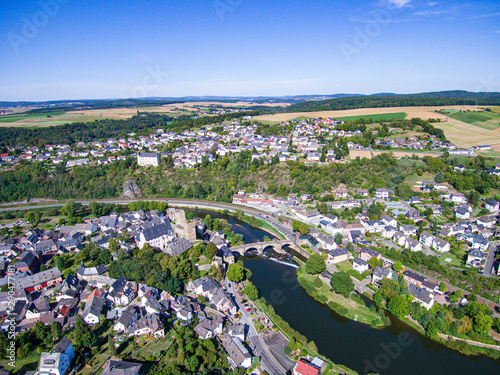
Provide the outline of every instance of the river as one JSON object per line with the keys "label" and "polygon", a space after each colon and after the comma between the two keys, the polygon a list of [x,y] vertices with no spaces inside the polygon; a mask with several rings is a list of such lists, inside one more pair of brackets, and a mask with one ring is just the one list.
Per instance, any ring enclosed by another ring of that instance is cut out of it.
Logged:
{"label": "river", "polygon": [[[344,318],[309,296],[298,284],[296,270],[289,266],[257,257],[246,257],[245,266],[253,272],[252,282],[256,285],[262,295],[275,309],[277,313],[295,329],[316,343],[320,353],[339,364],[343,364],[363,374],[370,372],[384,374],[403,375],[482,374],[500,374],[500,360],[495,360],[482,356],[465,356],[431,340],[397,319],[391,317],[392,325],[378,330],[357,322]],[[234,225],[232,230],[242,234],[246,243],[262,241],[265,236],[273,237],[264,231],[254,228],[230,216],[203,210],[194,211],[197,217],[203,218],[208,213],[214,218],[224,218]]]}

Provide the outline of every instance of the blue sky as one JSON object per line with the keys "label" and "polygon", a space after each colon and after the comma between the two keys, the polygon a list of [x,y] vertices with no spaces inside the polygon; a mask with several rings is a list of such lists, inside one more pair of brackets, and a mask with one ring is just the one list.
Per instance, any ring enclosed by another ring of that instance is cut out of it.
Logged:
{"label": "blue sky", "polygon": [[41,100],[203,95],[241,96],[395,92],[404,93],[457,89],[473,91],[500,91],[500,3],[493,1],[449,1],[391,0],[360,1],[236,0],[133,1],[121,0],[96,1],[54,0],[26,1],[1,1],[0,18],[0,100]]}

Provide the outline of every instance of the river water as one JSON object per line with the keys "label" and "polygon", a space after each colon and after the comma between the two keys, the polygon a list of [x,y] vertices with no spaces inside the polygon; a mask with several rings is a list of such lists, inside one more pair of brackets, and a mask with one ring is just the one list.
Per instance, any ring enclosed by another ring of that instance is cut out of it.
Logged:
{"label": "river water", "polygon": [[[500,360],[495,360],[482,356],[466,356],[445,347],[427,338],[397,319],[391,317],[392,325],[383,329],[373,329],[366,325],[344,318],[309,296],[300,286],[297,281],[296,268],[258,257],[245,257],[245,266],[253,272],[252,282],[256,285],[263,297],[274,307],[276,312],[296,330],[316,343],[320,353],[337,363],[346,365],[362,374],[373,373],[401,375],[484,374],[500,374]],[[232,217],[208,211],[195,211],[196,216],[202,218],[208,213],[214,218],[224,218],[232,224],[234,232],[242,234],[246,243],[262,241],[265,236],[273,237],[264,231],[254,228]]]}

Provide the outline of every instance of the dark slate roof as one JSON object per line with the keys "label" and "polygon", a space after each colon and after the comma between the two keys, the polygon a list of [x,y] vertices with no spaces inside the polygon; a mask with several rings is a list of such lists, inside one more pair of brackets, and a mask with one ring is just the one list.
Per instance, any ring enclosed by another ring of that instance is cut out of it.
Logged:
{"label": "dark slate roof", "polygon": [[53,352],[60,353],[64,353],[71,344],[72,346],[72,343],[70,339],[69,340],[66,336],[62,338],[57,345],[53,350]]}
{"label": "dark slate roof", "polygon": [[134,375],[140,372],[141,368],[142,368],[142,364],[138,363],[126,362],[122,361],[110,360],[106,365],[100,375]]}
{"label": "dark slate roof", "polygon": [[410,294],[421,301],[427,304],[431,302],[432,301],[432,297],[429,291],[425,289],[421,288],[418,287],[410,283],[409,288]]}
{"label": "dark slate roof", "polygon": [[185,252],[191,248],[192,247],[192,243],[186,239],[182,238],[174,238],[169,244],[166,250],[166,251],[169,255],[176,256],[181,254]]}
{"label": "dark slate roof", "polygon": [[164,223],[162,224],[157,225],[147,228],[142,232],[144,236],[146,241],[150,241],[165,235],[170,235],[169,230],[168,225]]}
{"label": "dark slate roof", "polygon": [[62,272],[59,271],[57,267],[55,267],[45,271],[37,273],[37,274],[23,278],[19,279],[15,281],[16,289],[25,289],[37,285],[42,284],[42,283],[56,279],[62,276]]}

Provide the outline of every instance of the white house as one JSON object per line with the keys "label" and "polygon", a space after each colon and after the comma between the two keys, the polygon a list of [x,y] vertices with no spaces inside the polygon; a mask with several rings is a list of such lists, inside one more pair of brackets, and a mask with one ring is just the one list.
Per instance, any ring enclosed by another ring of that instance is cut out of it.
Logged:
{"label": "white house", "polygon": [[137,162],[139,166],[152,166],[156,167],[159,165],[160,159],[159,155],[155,153],[139,153],[137,157]]}
{"label": "white house", "polygon": [[484,216],[479,218],[478,218],[476,223],[479,225],[481,225],[486,228],[491,228],[494,226],[496,222],[496,218],[493,216]]}
{"label": "white house", "polygon": [[410,237],[407,237],[405,243],[405,247],[410,249],[410,250],[414,252],[418,251],[422,251],[422,244],[418,241]]}
{"label": "white house", "polygon": [[369,270],[369,263],[360,258],[354,258],[353,261],[353,269],[361,274]]}
{"label": "white house", "polygon": [[39,368],[38,372],[42,375],[48,374],[53,375],[64,375],[67,371],[73,358],[75,357],[73,347],[71,342],[68,338],[64,337],[58,344],[50,353],[44,352],[41,353]]}
{"label": "white house", "polygon": [[397,228],[393,226],[389,225],[385,225],[387,226],[383,227],[381,234],[384,238],[393,238],[396,232],[397,232]]}
{"label": "white house", "polygon": [[164,222],[164,223],[152,226],[141,231],[136,237],[136,241],[139,248],[141,248],[146,244],[159,249],[164,250],[168,247],[169,242],[174,238],[174,232],[169,222]]}
{"label": "white house", "polygon": [[385,225],[394,226],[392,227],[397,227],[398,225],[397,221],[392,217],[388,215],[383,215],[380,219]]}
{"label": "white house", "polygon": [[419,303],[428,310],[433,306],[434,302],[433,295],[427,290],[423,288],[419,288],[419,287],[413,284],[408,285],[410,293],[414,298]]}
{"label": "white house", "polygon": [[239,338],[235,337],[228,336],[224,337],[221,343],[224,348],[229,355],[228,359],[229,363],[236,367],[240,367],[244,369],[251,367],[252,363],[252,357]]}
{"label": "white house", "polygon": [[433,243],[434,237],[433,235],[425,231],[424,231],[420,234],[420,238],[419,239],[422,244],[428,247],[431,247]]}
{"label": "white house", "polygon": [[500,207],[500,203],[494,199],[487,199],[485,202],[485,209],[489,210],[491,212],[495,212],[499,211]]}
{"label": "white house", "polygon": [[450,243],[444,240],[437,237],[436,237],[433,239],[432,248],[435,250],[441,253],[448,252],[450,251]]}
{"label": "white house", "polygon": [[375,190],[375,197],[378,199],[388,199],[389,197],[389,190],[388,190],[384,188],[381,189],[379,188]]}

